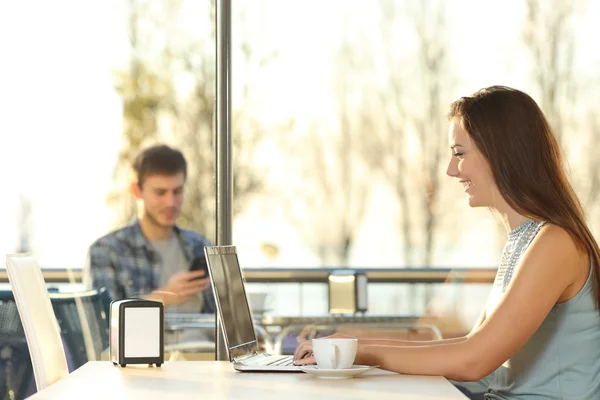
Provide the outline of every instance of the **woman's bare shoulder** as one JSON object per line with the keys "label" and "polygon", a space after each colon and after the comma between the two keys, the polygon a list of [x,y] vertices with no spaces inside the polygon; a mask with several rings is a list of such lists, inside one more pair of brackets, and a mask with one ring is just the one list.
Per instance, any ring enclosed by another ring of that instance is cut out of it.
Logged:
{"label": "woman's bare shoulder", "polygon": [[[527,255],[530,260],[540,261],[542,265],[547,268],[555,268],[553,272],[564,277],[569,283],[569,285],[580,286],[587,278],[589,271],[589,255],[584,245],[578,242],[576,238],[568,231],[564,228],[554,224],[549,223],[544,225],[532,243],[531,250]],[[561,298],[561,300],[569,296],[569,289],[567,289]],[[557,260],[562,261],[557,264]]]}
{"label": "woman's bare shoulder", "polygon": [[587,254],[584,248],[571,233],[562,227],[551,223],[546,223],[541,229],[535,240],[539,243],[545,246],[560,246],[560,249],[564,252],[568,252],[569,254],[578,255]]}

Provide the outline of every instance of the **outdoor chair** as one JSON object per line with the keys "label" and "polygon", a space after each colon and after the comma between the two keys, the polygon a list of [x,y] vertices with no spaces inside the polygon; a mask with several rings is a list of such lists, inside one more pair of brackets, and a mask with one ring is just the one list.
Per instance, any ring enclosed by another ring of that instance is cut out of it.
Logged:
{"label": "outdoor chair", "polygon": [[19,315],[12,291],[8,290],[0,291],[0,400],[22,399],[34,393],[35,387],[33,379],[33,370],[22,324],[20,320]]}
{"label": "outdoor chair", "polygon": [[36,259],[28,255],[6,255],[6,266],[10,283],[13,291],[18,311],[24,330],[31,358],[37,389],[41,390],[69,374],[64,348],[63,350],[58,323],[53,311],[49,296],[41,270]]}

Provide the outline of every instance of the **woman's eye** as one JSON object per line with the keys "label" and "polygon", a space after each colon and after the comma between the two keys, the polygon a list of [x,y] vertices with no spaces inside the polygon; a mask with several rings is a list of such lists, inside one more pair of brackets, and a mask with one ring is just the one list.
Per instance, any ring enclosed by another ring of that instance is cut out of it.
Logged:
{"label": "woman's eye", "polygon": [[456,157],[460,157],[463,156],[463,153],[457,153],[459,152],[452,154]]}

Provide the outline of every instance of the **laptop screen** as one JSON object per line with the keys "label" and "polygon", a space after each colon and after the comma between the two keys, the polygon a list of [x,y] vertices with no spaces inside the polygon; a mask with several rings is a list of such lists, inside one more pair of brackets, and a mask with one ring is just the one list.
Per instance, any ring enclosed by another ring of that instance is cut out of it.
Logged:
{"label": "laptop screen", "polygon": [[219,307],[220,317],[226,337],[227,347],[231,349],[250,344],[255,344],[256,340],[252,319],[245,293],[244,284],[236,252],[234,246],[214,246],[205,248],[206,255],[215,296]]}

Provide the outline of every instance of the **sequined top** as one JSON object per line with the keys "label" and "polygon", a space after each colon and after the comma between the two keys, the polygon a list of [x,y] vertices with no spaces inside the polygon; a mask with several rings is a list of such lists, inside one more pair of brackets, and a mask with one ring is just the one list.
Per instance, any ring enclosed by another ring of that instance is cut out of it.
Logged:
{"label": "sequined top", "polygon": [[506,290],[511,281],[515,269],[520,262],[523,255],[537,234],[547,222],[535,222],[531,220],[527,221],[508,233],[508,238],[503,250],[491,294],[486,307],[486,314],[490,315],[492,310],[496,307],[498,302],[502,299],[502,295]]}
{"label": "sequined top", "polygon": [[[555,304],[543,323],[525,345],[491,375],[487,378],[490,385],[484,395],[484,399],[600,399],[600,314],[595,308],[591,270],[586,282],[578,294],[566,302]],[[525,252],[539,231],[546,223],[529,220],[509,233],[507,242],[503,251],[496,278],[486,308],[486,314],[490,315],[499,304]],[[519,320],[514,320],[514,327],[518,330]]]}

